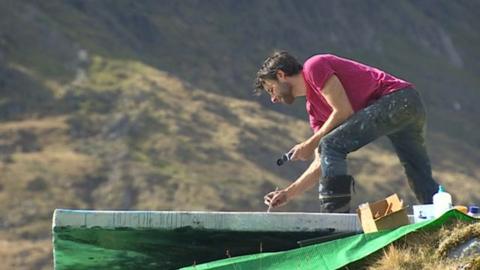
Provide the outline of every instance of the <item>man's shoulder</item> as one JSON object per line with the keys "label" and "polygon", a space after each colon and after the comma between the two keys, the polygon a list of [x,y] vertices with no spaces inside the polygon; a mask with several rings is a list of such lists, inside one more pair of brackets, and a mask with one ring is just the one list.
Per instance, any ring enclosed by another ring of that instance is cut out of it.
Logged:
{"label": "man's shoulder", "polygon": [[338,59],[339,57],[333,54],[327,53],[323,54],[317,54],[310,57],[305,61],[303,66],[308,69],[311,68],[317,64],[327,62],[333,59]]}

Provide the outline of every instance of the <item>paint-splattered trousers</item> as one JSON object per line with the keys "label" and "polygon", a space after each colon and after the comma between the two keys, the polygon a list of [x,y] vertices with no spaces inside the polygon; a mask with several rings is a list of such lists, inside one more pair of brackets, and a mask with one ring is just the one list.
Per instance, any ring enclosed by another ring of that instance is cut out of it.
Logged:
{"label": "paint-splattered trousers", "polygon": [[[337,193],[346,193],[350,202],[350,183],[344,176],[348,176],[346,158],[348,154],[355,151],[382,136],[387,136],[391,142],[403,166],[410,186],[420,203],[432,203],[432,196],[437,191],[438,185],[432,177],[432,172],[430,162],[425,145],[425,110],[419,93],[415,89],[407,88],[392,93],[382,97],[367,107],[357,112],[346,121],[322,138],[319,145],[323,177],[320,181],[319,198],[323,195],[343,195]],[[337,187],[334,193],[336,179],[345,179],[338,181],[338,185],[342,185],[346,187]],[[337,212],[333,206],[328,212]]]}

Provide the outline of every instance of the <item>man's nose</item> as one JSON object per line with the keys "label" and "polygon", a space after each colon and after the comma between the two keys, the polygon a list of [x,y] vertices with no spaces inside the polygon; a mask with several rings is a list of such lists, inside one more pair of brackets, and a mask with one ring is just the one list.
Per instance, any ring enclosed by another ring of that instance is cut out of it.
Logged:
{"label": "man's nose", "polygon": [[279,98],[274,96],[271,97],[271,102],[274,103],[278,103],[279,102]]}

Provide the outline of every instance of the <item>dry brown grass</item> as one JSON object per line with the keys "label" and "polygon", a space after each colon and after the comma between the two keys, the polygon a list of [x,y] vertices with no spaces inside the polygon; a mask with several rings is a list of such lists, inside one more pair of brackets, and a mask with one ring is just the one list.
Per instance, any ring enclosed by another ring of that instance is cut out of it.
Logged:
{"label": "dry brown grass", "polygon": [[473,224],[471,225],[459,222],[449,224],[436,231],[421,231],[413,233],[398,241],[388,246],[375,254],[368,257],[363,262],[365,269],[374,270],[381,270],[402,269],[406,270],[415,269],[437,270],[462,269],[480,269],[475,267],[476,261],[480,260],[480,256],[469,258],[455,259],[451,259],[445,256],[446,252],[466,240],[476,236],[475,232],[480,228],[480,223]]}
{"label": "dry brown grass", "polygon": [[51,264],[52,252],[52,247],[51,240],[42,240],[38,241],[28,240],[20,240],[12,241],[0,239],[0,261],[1,263],[0,268],[4,270],[32,270],[30,269],[40,270],[53,269],[53,265]]}

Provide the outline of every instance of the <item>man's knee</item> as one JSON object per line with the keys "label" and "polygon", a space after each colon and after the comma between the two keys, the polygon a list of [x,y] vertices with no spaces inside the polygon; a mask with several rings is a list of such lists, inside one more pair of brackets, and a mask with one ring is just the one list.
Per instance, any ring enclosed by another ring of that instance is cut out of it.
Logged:
{"label": "man's knee", "polygon": [[342,133],[336,132],[331,132],[323,137],[320,141],[319,144],[319,148],[321,153],[330,154],[338,154],[345,155],[349,153],[349,149],[352,147],[351,142],[351,137],[346,137],[346,135]]}
{"label": "man's knee", "polygon": [[319,152],[322,153],[327,154],[333,151],[336,151],[336,142],[335,138],[332,134],[328,134],[322,138],[321,139],[319,143]]}
{"label": "man's knee", "polygon": [[347,154],[344,148],[339,143],[338,138],[329,134],[320,140],[319,146],[318,150],[320,154],[321,167],[323,176],[328,176],[343,175],[347,173],[347,169],[346,158]]}

